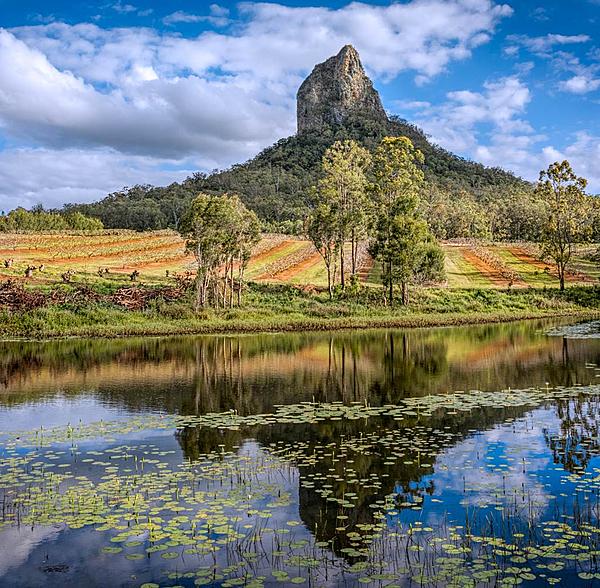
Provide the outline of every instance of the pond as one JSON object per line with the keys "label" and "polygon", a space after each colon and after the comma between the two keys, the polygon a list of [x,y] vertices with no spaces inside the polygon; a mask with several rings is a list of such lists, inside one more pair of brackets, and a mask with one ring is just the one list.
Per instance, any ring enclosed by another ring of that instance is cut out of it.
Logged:
{"label": "pond", "polygon": [[533,321],[510,324],[438,329],[197,337],[0,343],[0,586],[224,586],[493,586],[600,585],[600,324],[564,328],[565,321]]}

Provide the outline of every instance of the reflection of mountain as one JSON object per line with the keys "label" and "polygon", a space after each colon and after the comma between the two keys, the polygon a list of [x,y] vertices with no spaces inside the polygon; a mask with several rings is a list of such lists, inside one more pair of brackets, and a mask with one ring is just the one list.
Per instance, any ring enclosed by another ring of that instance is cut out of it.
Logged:
{"label": "reflection of mountain", "polygon": [[584,363],[600,361],[600,340],[569,341],[569,353],[564,353],[561,339],[545,337],[541,332],[544,323],[529,322],[517,324],[405,331],[369,331],[357,333],[260,335],[255,336],[151,339],[0,343],[0,392],[4,403],[18,403],[59,393],[74,397],[81,391],[92,392],[101,401],[134,410],[155,409],[187,413],[235,409],[244,413],[271,411],[272,405],[314,399],[324,401],[394,402],[403,397],[466,389],[491,390],[510,387],[585,382],[591,379]]}
{"label": "reflection of mountain", "polygon": [[[308,456],[316,453],[318,457],[312,465],[299,465],[299,515],[306,526],[315,536],[317,541],[330,541],[335,538],[334,551],[344,557],[343,549],[352,545],[352,539],[347,536],[358,529],[357,525],[371,525],[375,523],[373,504],[392,493],[397,493],[397,508],[403,509],[402,503],[411,502],[434,490],[432,482],[424,479],[433,473],[436,455],[457,444],[476,430],[486,430],[508,419],[520,417],[531,408],[525,407],[505,409],[485,409],[448,415],[440,410],[427,419],[406,420],[398,424],[390,419],[374,419],[354,421],[326,421],[315,424],[280,425],[246,428],[236,431],[219,431],[194,428],[184,429],[178,433],[178,440],[187,458],[196,460],[199,455],[213,451],[221,444],[229,450],[241,445],[244,439],[255,438],[267,452],[274,447],[301,445]],[[390,430],[410,441],[402,446],[404,457],[392,466],[389,462],[390,452],[399,448],[375,441]],[[331,484],[332,496],[342,500],[347,493],[357,494],[352,499],[354,507],[342,510],[347,519],[339,520],[340,506],[318,493],[324,484]],[[363,451],[354,451],[353,446],[370,442],[370,447]],[[359,483],[350,483],[350,470]],[[339,526],[347,527],[345,533],[335,532]],[[400,434],[406,428],[407,435]]]}

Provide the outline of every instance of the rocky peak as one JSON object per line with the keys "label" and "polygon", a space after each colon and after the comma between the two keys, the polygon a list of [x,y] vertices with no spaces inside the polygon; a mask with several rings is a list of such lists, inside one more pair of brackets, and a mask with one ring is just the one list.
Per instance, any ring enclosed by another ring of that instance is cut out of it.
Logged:
{"label": "rocky peak", "polygon": [[357,115],[384,123],[388,121],[378,93],[365,72],[358,53],[352,45],[345,45],[338,54],[315,66],[312,72],[300,86],[297,96],[297,121],[298,133],[309,131],[319,131],[328,126],[342,124],[350,115]]}

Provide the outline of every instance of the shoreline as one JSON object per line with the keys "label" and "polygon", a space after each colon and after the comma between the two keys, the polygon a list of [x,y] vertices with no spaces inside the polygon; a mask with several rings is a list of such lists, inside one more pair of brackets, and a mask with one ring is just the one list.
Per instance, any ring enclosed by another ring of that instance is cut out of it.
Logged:
{"label": "shoreline", "polygon": [[264,321],[252,320],[204,320],[190,326],[189,321],[171,321],[164,323],[148,320],[148,324],[131,325],[105,324],[46,332],[38,335],[10,333],[0,335],[0,342],[40,342],[64,339],[116,339],[140,337],[156,337],[267,334],[267,333],[361,331],[371,329],[409,329],[455,327],[507,323],[532,320],[571,318],[575,321],[582,321],[600,319],[600,310],[568,310],[532,312],[429,313],[392,317],[378,317],[370,318],[355,316],[336,318],[312,319],[306,317],[295,319],[283,315],[272,320],[266,325]]}

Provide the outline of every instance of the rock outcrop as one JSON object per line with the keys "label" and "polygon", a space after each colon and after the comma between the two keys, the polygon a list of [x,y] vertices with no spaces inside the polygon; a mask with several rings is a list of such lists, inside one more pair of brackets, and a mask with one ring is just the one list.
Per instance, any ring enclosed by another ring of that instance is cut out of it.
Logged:
{"label": "rock outcrop", "polygon": [[349,117],[356,116],[375,120],[385,124],[388,120],[379,95],[364,70],[358,53],[352,45],[345,45],[338,54],[315,66],[312,72],[299,88],[297,96],[297,125],[298,133],[313,131],[320,131],[329,126],[343,124]]}

